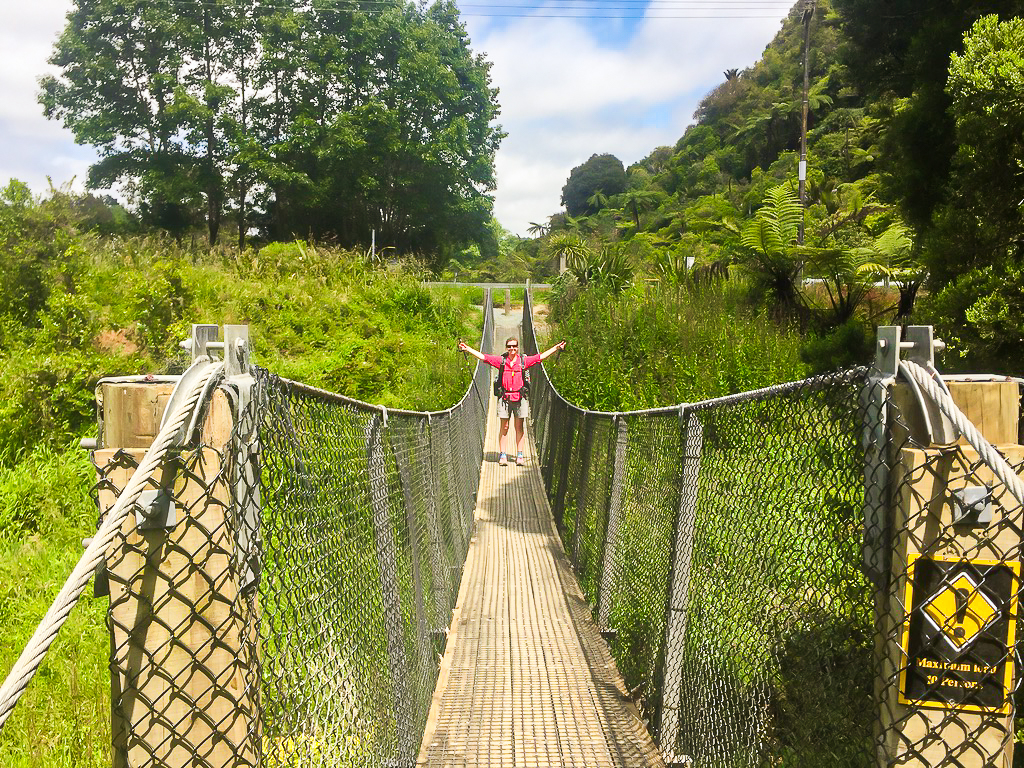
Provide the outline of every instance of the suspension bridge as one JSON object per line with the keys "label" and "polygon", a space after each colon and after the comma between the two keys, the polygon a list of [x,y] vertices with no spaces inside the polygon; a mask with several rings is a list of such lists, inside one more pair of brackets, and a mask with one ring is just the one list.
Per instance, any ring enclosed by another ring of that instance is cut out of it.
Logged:
{"label": "suspension bridge", "polygon": [[[540,365],[534,370],[526,466],[498,467],[490,367],[479,364],[464,399],[448,410],[426,413],[387,409],[283,379],[250,363],[246,328],[196,326],[188,345],[195,363],[182,377],[107,379],[98,388],[101,430],[92,450],[101,520],[81,560],[0,689],[0,729],[88,583],[109,603],[112,761],[114,766],[517,766],[1011,766],[1013,761],[1021,543],[1024,520],[1019,381],[1002,377],[942,377],[934,370],[930,328],[881,329],[875,365],[714,400],[629,413],[588,412],[564,400]],[[537,351],[528,290],[522,320],[485,312],[481,350],[507,335],[520,335],[526,351]]]}

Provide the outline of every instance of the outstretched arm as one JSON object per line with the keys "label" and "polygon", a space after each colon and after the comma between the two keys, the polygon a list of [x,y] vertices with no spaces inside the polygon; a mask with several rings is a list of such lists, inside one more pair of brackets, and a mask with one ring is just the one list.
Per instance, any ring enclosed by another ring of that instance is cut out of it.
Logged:
{"label": "outstretched arm", "polygon": [[458,340],[458,348],[459,350],[470,354],[479,360],[486,362],[485,357],[481,352],[471,347],[462,340]]}
{"label": "outstretched arm", "polygon": [[566,346],[566,342],[562,340],[544,352],[540,353],[540,358],[542,361],[546,359],[556,352],[561,350]]}

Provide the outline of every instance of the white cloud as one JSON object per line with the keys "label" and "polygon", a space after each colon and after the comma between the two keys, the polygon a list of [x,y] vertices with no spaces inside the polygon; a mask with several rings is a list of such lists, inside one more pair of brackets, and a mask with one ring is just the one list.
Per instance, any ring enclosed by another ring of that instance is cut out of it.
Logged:
{"label": "white cloud", "polygon": [[723,79],[723,70],[753,65],[779,29],[780,19],[735,19],[721,20],[645,19],[628,39],[615,43],[600,38],[594,23],[567,19],[519,19],[504,25],[467,19],[474,48],[493,62],[492,81],[500,89],[501,123],[507,134],[497,157],[498,185],[494,212],[501,223],[515,233],[524,234],[530,222],[541,222],[560,209],[560,191],[571,169],[596,153],[612,153],[628,164],[643,158],[657,146],[674,144],[685,130],[700,99]]}
{"label": "white cloud", "polygon": [[15,178],[27,183],[37,194],[47,190],[47,175],[59,186],[76,179],[75,186],[80,189],[89,165],[95,159],[92,150],[76,146],[70,133],[57,122],[45,119],[37,99],[39,77],[54,70],[47,62],[71,5],[70,0],[36,0],[32,3],[14,4],[5,9],[4,24],[0,30],[0,117],[0,184],[6,184],[8,179]]}

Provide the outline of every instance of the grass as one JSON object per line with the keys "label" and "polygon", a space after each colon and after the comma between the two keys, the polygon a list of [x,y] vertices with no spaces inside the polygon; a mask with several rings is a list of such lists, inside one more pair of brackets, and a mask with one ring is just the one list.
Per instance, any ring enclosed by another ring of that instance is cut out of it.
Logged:
{"label": "grass", "polygon": [[582,291],[573,286],[552,291],[552,338],[565,338],[569,344],[552,367],[552,379],[565,398],[585,408],[609,411],[627,411],[701,400],[803,378],[809,369],[800,359],[801,337],[794,331],[780,325],[743,303],[741,286],[727,284],[723,287],[658,290],[648,294],[636,289],[617,295],[596,286]]}
{"label": "grass", "polygon": [[[4,627],[0,647],[0,670],[6,675],[82,552],[82,539],[95,531],[96,507],[88,492],[93,480],[93,469],[85,453],[76,449],[57,451],[44,447],[33,451],[14,467],[0,468],[0,512],[6,515],[5,524],[0,530],[0,626]],[[94,600],[89,590],[72,613],[40,669],[0,733],[0,764],[7,766],[82,766],[86,768],[110,766],[108,636],[105,624],[106,599]]]}

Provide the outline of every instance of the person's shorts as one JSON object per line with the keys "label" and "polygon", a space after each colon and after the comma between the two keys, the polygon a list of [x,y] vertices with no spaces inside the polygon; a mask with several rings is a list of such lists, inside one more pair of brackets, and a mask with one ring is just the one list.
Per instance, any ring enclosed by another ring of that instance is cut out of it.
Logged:
{"label": "person's shorts", "polygon": [[499,419],[507,419],[513,416],[517,418],[529,418],[530,414],[529,407],[529,401],[525,399],[521,399],[515,402],[510,402],[502,398],[498,400],[497,413]]}

